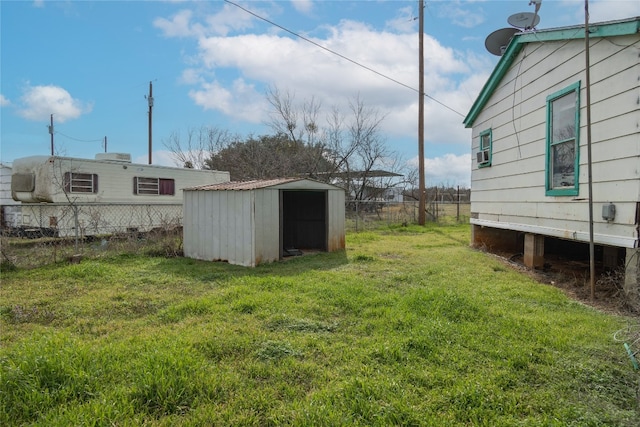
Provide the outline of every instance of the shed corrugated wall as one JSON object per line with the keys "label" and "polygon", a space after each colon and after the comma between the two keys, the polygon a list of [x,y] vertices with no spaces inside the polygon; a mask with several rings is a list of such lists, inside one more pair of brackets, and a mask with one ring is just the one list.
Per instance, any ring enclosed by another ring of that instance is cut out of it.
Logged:
{"label": "shed corrugated wall", "polygon": [[265,262],[271,262],[279,260],[280,254],[280,214],[279,195],[280,191],[276,188],[266,188],[255,191],[255,240],[254,265]]}
{"label": "shed corrugated wall", "polygon": [[184,253],[186,257],[211,261],[227,261],[232,264],[248,266],[255,266],[262,263],[280,260],[280,190],[301,191],[327,191],[327,251],[333,251],[345,249],[345,197],[342,189],[322,184],[303,181],[294,183],[250,190],[234,191],[188,190],[184,191]]}
{"label": "shed corrugated wall", "polygon": [[230,263],[251,266],[253,258],[254,239],[253,234],[253,201],[254,193],[249,191],[185,191],[184,206],[184,250],[185,256],[197,259],[213,261],[229,261]]}
{"label": "shed corrugated wall", "polygon": [[329,252],[345,249],[345,194],[343,190],[329,190],[327,199],[328,207],[328,236],[327,249]]}

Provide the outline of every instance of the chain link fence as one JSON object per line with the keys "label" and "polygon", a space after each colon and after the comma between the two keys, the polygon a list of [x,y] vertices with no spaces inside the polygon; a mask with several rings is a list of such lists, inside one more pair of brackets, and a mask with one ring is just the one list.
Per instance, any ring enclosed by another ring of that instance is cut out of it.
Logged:
{"label": "chain link fence", "polygon": [[[182,226],[183,212],[181,204],[137,204],[111,203],[72,204],[50,203],[46,204],[24,204],[18,209],[13,205],[3,218],[0,264],[1,269],[16,267],[28,268],[65,260],[73,261],[85,257],[94,257],[114,251],[127,252],[144,252],[152,255],[177,256],[182,254]],[[360,231],[388,225],[417,223],[419,202],[347,201],[345,207],[347,231]],[[469,222],[469,203],[439,203],[434,200],[427,203],[427,219],[433,222],[444,223]]]}
{"label": "chain link fence", "polygon": [[156,229],[167,229],[182,225],[182,204],[136,204],[114,203],[49,203],[45,204],[22,204],[21,218],[16,219],[8,231],[19,237],[35,238],[40,237],[76,237],[82,239],[86,237],[94,236],[140,232],[147,232]]}
{"label": "chain link fence", "polygon": [[150,255],[175,256],[182,254],[182,204],[70,203],[49,203],[45,204],[23,204],[18,212],[14,206],[5,214],[0,247],[0,268],[4,269],[16,267],[29,268],[65,260],[73,262],[85,257],[95,257],[111,252],[135,252],[144,251]]}
{"label": "chain link fence", "polygon": [[[419,205],[417,201],[399,202],[371,201],[347,201],[345,206],[346,220],[346,230],[351,231],[359,231],[377,228],[382,225],[405,224],[418,223]],[[470,215],[470,204],[466,202],[452,202],[432,200],[427,202],[426,209],[426,215],[427,221],[443,224],[468,222]]]}

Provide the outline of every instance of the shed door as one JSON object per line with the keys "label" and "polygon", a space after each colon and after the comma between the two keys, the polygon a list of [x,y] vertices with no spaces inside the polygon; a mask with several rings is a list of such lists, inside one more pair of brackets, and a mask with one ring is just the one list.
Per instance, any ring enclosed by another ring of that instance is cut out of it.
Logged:
{"label": "shed door", "polygon": [[327,191],[306,191],[282,190],[280,194],[281,208],[281,251],[285,249],[316,250],[326,251],[328,227],[327,222]]}

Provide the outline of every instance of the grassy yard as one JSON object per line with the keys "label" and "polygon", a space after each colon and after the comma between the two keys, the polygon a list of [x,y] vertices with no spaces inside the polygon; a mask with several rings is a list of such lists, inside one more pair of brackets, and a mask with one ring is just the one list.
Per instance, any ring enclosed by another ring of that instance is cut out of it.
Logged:
{"label": "grassy yard", "polygon": [[612,337],[629,319],[599,312],[567,297],[554,287],[539,284],[485,254],[468,248],[469,225],[427,226],[392,227],[347,235],[347,252],[310,255],[252,269],[180,258],[110,255],[76,264],[57,264],[36,269],[3,272],[0,300],[0,425],[83,426],[199,426],[203,425],[396,426],[637,426],[640,419],[636,397],[638,378],[621,344]]}

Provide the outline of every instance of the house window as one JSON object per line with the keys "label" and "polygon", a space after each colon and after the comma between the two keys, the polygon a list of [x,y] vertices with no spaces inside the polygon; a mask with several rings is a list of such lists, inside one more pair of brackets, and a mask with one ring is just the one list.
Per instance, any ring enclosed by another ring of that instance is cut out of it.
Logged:
{"label": "house window", "polygon": [[546,134],[547,144],[546,167],[546,195],[553,196],[571,196],[578,195],[579,149],[579,121],[580,101],[579,97],[580,81],[565,89],[549,96],[547,100],[547,130]]}
{"label": "house window", "polygon": [[66,193],[98,193],[98,178],[97,174],[84,173],[66,172],[64,175],[64,187]]}
{"label": "house window", "polygon": [[134,185],[133,192],[137,195],[175,195],[175,184],[174,179],[151,178],[147,177],[134,177]]}
{"label": "house window", "polygon": [[491,166],[492,150],[492,130],[488,129],[480,133],[479,150],[477,154],[477,163],[480,168],[484,167]]}

